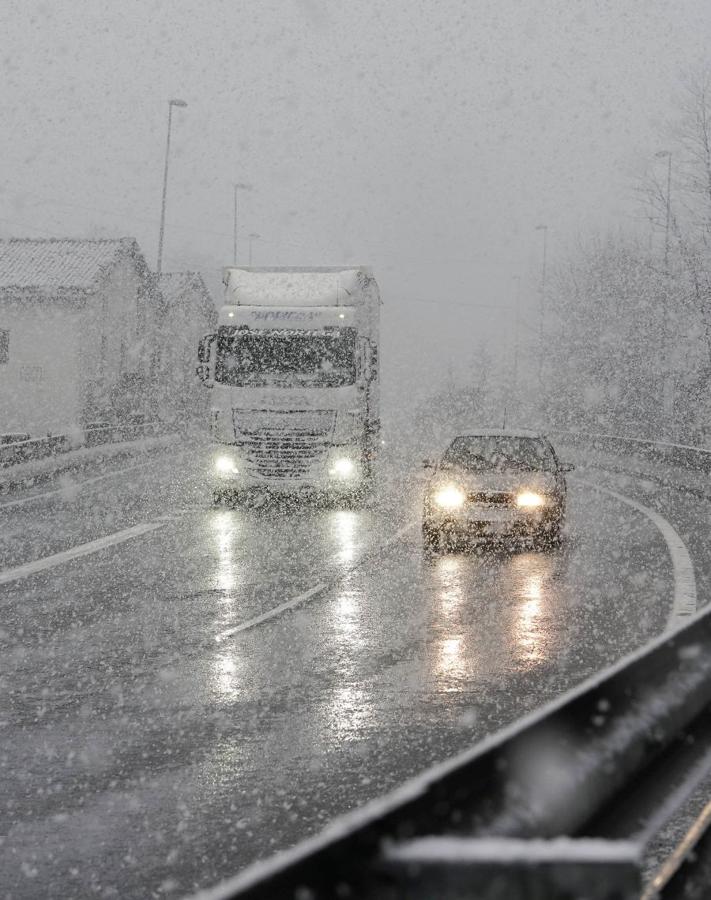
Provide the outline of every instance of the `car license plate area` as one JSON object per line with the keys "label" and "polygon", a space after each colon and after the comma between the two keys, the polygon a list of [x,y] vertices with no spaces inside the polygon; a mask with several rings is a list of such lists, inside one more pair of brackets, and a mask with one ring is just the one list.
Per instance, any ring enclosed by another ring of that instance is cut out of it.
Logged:
{"label": "car license plate area", "polygon": [[513,511],[505,508],[487,507],[480,506],[478,507],[473,507],[468,510],[468,521],[473,522],[499,524],[507,524],[513,522],[514,518]]}

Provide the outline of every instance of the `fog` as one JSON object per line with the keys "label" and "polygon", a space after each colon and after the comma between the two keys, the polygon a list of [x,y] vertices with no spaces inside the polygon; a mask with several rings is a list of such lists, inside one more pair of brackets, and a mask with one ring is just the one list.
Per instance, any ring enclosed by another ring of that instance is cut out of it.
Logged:
{"label": "fog", "polygon": [[553,261],[578,233],[627,227],[637,219],[633,181],[665,143],[665,123],[673,118],[680,77],[702,63],[711,31],[711,10],[705,0],[583,3],[457,2],[327,4],[320,2],[156,2],[8,2],[3,4],[2,181],[1,236],[135,236],[149,261],[155,259],[168,98],[181,97],[190,104],[175,115],[168,197],[164,269],[200,269],[219,303],[219,268],[232,261],[233,183],[252,185],[239,193],[239,262],[247,263],[247,235],[254,232],[253,262],[260,265],[365,263],[375,268],[384,298],[384,393],[388,407],[401,406],[404,383],[411,398],[466,372],[480,336],[500,352],[514,297],[513,275],[522,276],[522,303],[534,321],[538,296],[542,222],[549,226],[549,253]]}
{"label": "fog", "polygon": [[[544,878],[577,876],[582,899],[592,883],[606,899],[649,882],[707,802],[711,567],[711,174],[711,4],[706,0],[327,2],[323,0],[116,0],[6,0],[0,11],[0,701],[0,893],[6,900],[188,897],[263,862],[331,825],[348,850],[282,892],[259,897],[383,896],[355,890],[365,878],[416,876],[424,859],[434,860],[432,898],[465,856],[461,878],[538,853]],[[378,841],[350,829],[375,816]]]}

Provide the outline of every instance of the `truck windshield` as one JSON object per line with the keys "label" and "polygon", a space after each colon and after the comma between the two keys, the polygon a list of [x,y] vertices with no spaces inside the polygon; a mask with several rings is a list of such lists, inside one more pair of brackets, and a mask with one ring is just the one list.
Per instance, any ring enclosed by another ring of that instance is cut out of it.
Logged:
{"label": "truck windshield", "polygon": [[231,327],[220,327],[218,334],[215,380],[220,383],[238,386],[319,387],[330,387],[353,384],[355,380],[355,329],[343,328],[315,332],[300,330],[265,330],[253,331]]}

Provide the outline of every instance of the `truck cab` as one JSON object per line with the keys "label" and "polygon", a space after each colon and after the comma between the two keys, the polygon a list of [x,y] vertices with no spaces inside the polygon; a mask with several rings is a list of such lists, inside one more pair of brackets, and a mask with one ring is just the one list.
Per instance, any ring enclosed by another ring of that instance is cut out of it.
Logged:
{"label": "truck cab", "polygon": [[262,269],[230,267],[224,270],[225,302],[219,313],[218,330],[200,341],[198,375],[212,391],[210,428],[215,445],[211,468],[215,496],[238,495],[259,488],[280,493],[308,491],[340,495],[362,494],[372,480],[379,438],[378,320],[380,300],[377,285],[368,268]]}

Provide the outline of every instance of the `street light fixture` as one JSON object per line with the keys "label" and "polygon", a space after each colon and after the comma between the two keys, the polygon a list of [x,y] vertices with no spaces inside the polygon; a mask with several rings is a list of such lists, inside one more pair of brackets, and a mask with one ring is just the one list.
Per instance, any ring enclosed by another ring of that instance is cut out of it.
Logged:
{"label": "street light fixture", "polygon": [[168,114],[168,123],[163,185],[160,226],[158,253],[156,271],[159,276],[162,269],[162,259],[164,235],[166,206],[168,174],[172,118],[172,111],[173,107],[185,108],[188,105],[186,101],[179,99],[171,99],[168,104],[169,109]]}
{"label": "street light fixture", "polygon": [[237,195],[239,190],[245,190],[249,191],[253,189],[252,185],[244,183],[234,183],[234,208],[233,231],[233,264],[237,266],[237,240],[238,206]]}

